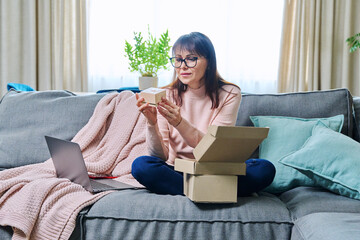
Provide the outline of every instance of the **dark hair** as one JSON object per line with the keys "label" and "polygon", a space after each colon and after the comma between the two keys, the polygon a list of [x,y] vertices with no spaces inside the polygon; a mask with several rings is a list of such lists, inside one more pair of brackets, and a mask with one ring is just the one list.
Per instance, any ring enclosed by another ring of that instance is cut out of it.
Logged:
{"label": "dark hair", "polygon": [[[230,84],[236,86],[236,85],[225,81],[220,75],[217,70],[216,56],[214,47],[212,43],[209,38],[205,35],[199,32],[190,32],[192,33],[181,36],[174,44],[172,48],[173,56],[176,50],[185,50],[191,53],[194,53],[198,55],[207,59],[207,67],[205,73],[205,92],[207,96],[209,96],[212,102],[212,108],[217,108],[219,104],[219,90],[222,86]],[[172,83],[167,86],[177,91],[177,96],[175,100],[177,104],[182,105],[181,93],[186,91],[188,86],[182,83],[176,76],[175,70]]]}

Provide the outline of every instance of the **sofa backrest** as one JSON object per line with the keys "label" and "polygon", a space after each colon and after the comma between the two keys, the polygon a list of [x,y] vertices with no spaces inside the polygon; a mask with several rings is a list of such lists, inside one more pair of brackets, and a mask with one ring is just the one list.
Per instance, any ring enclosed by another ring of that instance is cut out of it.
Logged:
{"label": "sofa backrest", "polygon": [[[81,96],[77,96],[67,91],[55,91],[25,92],[9,91],[0,101],[0,170],[44,161],[50,157],[44,139],[44,134],[69,140],[88,122],[98,101],[102,98],[105,94],[96,94]],[[249,116],[260,115],[268,115],[289,116],[307,118],[317,118],[334,116],[340,114],[344,114],[344,126],[342,132],[347,135],[356,137],[360,128],[360,97],[354,98],[354,116],[352,116],[352,98],[347,89],[299,93],[275,94],[244,94],[238,113],[237,125],[252,126]],[[357,124],[353,124],[353,117]]]}
{"label": "sofa backrest", "polygon": [[68,140],[71,140],[75,135],[88,121],[92,114],[97,103],[105,94],[96,94],[81,96],[77,96],[70,92],[64,91],[16,92],[12,90],[5,94],[0,103],[0,170],[29,164],[42,162],[46,160],[50,157],[45,140],[44,135],[48,135]]}
{"label": "sofa backrest", "polygon": [[344,121],[343,128],[341,132],[349,137],[353,137],[353,122],[352,101],[352,97],[350,93],[347,89],[334,89],[336,90],[304,92],[277,94],[243,94],[238,114],[236,125],[241,126],[254,126],[250,120],[249,116],[284,116],[304,118],[324,118],[342,114],[344,115]]}
{"label": "sofa backrest", "polygon": [[355,97],[353,98],[354,116],[354,139],[356,139],[359,143],[360,141],[360,97]]}

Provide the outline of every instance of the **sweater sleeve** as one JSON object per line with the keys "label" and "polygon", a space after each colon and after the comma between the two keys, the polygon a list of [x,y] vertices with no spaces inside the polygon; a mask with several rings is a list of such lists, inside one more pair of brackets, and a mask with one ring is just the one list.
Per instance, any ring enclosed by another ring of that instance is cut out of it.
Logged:
{"label": "sweater sleeve", "polygon": [[153,156],[158,157],[164,160],[168,160],[169,150],[169,131],[168,126],[166,120],[161,117],[158,117],[158,121],[157,124],[153,125],[147,124],[146,133],[146,140],[148,151],[152,157]]}
{"label": "sweater sleeve", "polygon": [[222,106],[219,106],[214,117],[211,121],[209,125],[224,126],[235,126],[238,112],[240,106],[241,100],[241,92],[239,88],[234,86],[232,86],[232,87],[226,95],[224,102],[223,102]]}
{"label": "sweater sleeve", "polygon": [[185,141],[190,147],[195,148],[205,134],[190,123],[185,119],[183,118],[179,125],[176,128],[181,135]]}
{"label": "sweater sleeve", "polygon": [[[231,86],[226,88],[230,89],[222,92],[222,99],[218,108],[214,110],[214,117],[210,120],[209,125],[226,126],[234,126],[236,122],[237,115],[240,104],[241,98],[241,93],[239,88],[234,86],[228,85]],[[176,128],[181,135],[189,146],[195,148],[205,134],[205,133],[201,131],[194,126],[185,119],[184,118]]]}

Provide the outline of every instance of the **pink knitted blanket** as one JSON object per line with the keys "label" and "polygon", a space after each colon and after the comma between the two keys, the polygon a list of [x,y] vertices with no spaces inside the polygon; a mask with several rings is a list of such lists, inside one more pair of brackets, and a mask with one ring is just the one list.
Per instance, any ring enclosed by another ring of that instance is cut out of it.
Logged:
{"label": "pink knitted blanket", "polygon": [[[95,194],[89,193],[80,186],[65,179],[57,179],[51,158],[43,163],[29,165],[2,171],[0,173],[0,226],[12,226],[14,232],[13,239],[68,239],[75,228],[76,218],[81,209],[93,203],[110,192]],[[136,99],[133,93],[127,91],[119,93],[108,94],[99,101],[90,120],[76,135],[72,141],[79,143],[89,172],[98,173],[111,173],[122,176],[117,180],[138,186],[142,186],[131,176],[131,164],[136,157],[147,154],[145,139],[145,120],[136,107]]]}

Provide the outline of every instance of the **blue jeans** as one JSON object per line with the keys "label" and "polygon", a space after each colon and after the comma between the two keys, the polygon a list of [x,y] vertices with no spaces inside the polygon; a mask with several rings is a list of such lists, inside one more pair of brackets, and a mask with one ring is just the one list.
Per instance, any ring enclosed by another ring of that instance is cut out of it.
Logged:
{"label": "blue jeans", "polygon": [[[152,192],[160,194],[183,195],[183,173],[175,171],[173,166],[166,164],[165,161],[159,158],[150,156],[142,156],[135,159],[132,165],[132,174],[136,180]],[[245,162],[247,166],[246,169],[246,175],[238,176],[238,196],[248,196],[253,193],[261,190],[271,184],[275,175],[275,168],[271,162],[263,159],[250,159]]]}

